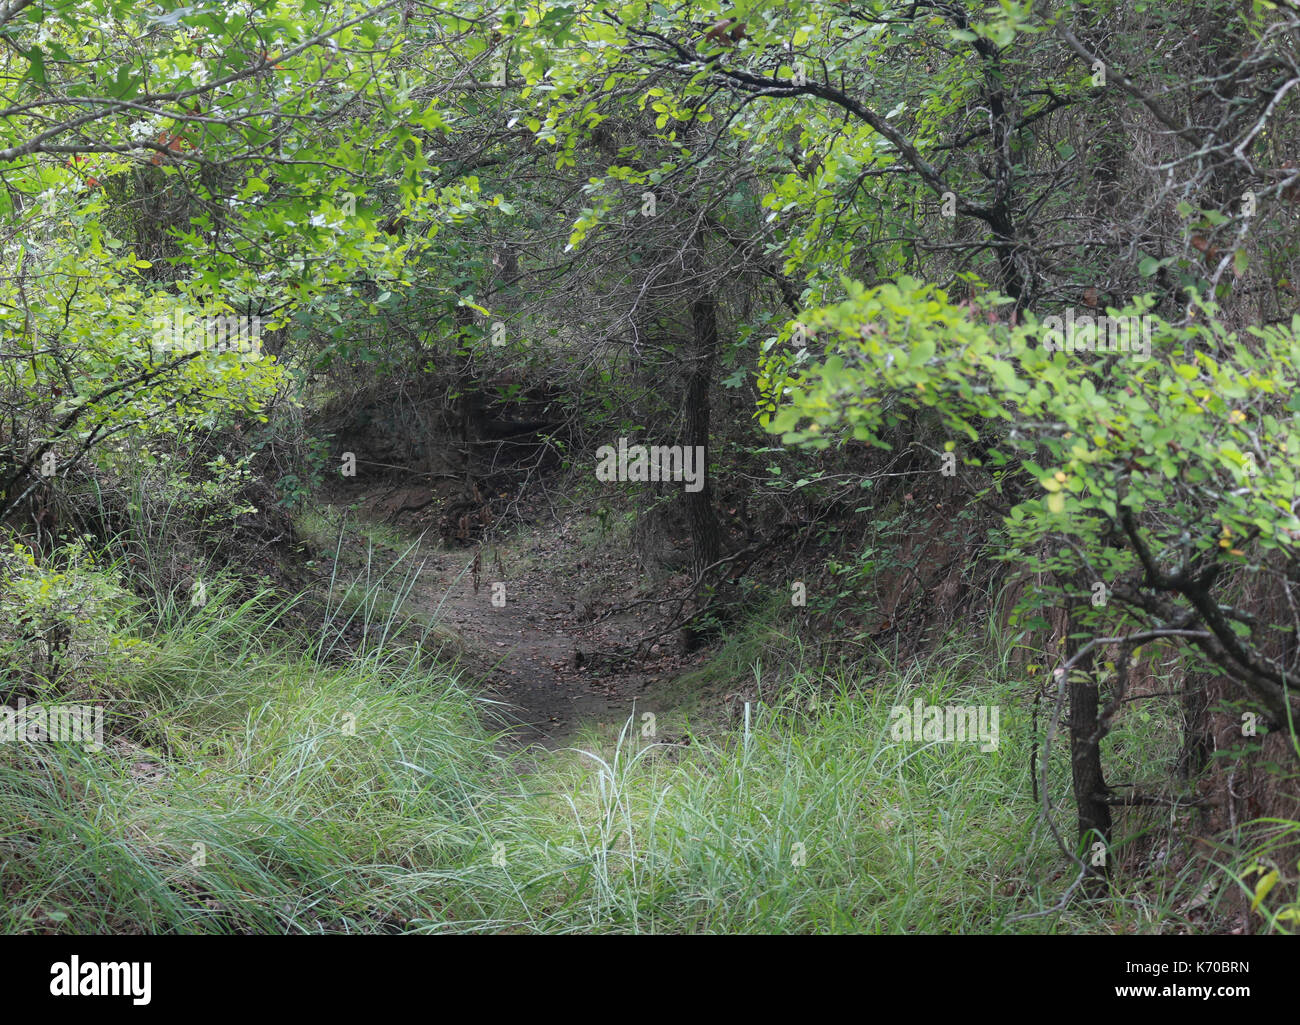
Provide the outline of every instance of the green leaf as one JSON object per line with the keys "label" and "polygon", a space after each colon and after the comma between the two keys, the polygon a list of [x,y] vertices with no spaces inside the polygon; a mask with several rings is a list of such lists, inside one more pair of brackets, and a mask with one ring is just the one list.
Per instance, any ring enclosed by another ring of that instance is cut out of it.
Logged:
{"label": "green leaf", "polygon": [[1264,900],[1280,879],[1278,870],[1273,869],[1259,879],[1254,888],[1254,892],[1250,907],[1251,912],[1257,911]]}

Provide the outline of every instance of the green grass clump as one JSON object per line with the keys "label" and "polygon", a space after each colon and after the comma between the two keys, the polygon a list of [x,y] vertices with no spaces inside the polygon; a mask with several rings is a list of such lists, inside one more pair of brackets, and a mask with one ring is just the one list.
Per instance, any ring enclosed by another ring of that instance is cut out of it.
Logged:
{"label": "green grass clump", "polygon": [[[665,743],[627,726],[617,737],[589,737],[567,752],[511,754],[487,725],[490,708],[418,644],[399,643],[388,611],[376,612],[349,647],[338,628],[376,605],[363,597],[308,641],[286,626],[286,606],[265,595],[239,601],[231,589],[214,588],[204,606],[158,603],[126,628],[132,642],[112,646],[98,693],[108,709],[105,749],[50,743],[0,744],[0,931],[69,933],[568,932],[711,933],[1155,931],[1178,928],[1173,889],[1153,899],[1150,890],[1055,907],[1074,875],[1038,820],[1027,771],[1031,734],[1027,695],[996,654],[951,645],[932,657],[867,679],[862,668],[787,673],[781,699],[752,706],[746,723]],[[891,708],[924,704],[1000,706],[998,749],[967,743],[901,741],[890,734]],[[1068,794],[1067,751],[1059,744],[1050,770],[1055,793]]]}

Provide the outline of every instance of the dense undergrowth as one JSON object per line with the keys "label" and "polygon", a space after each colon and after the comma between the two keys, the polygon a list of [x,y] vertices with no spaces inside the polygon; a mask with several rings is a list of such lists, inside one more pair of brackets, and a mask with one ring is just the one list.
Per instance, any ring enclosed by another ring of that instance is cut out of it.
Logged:
{"label": "dense undergrowth", "polygon": [[[1032,727],[1027,696],[1001,649],[956,638],[931,655],[883,673],[852,666],[809,665],[769,647],[749,669],[782,680],[781,698],[754,706],[749,721],[733,730],[698,730],[687,720],[674,743],[655,743],[630,722],[615,736],[590,732],[568,750],[513,752],[490,727],[493,710],[473,685],[376,622],[364,624],[367,641],[339,657],[339,626],[377,607],[362,596],[311,639],[284,625],[292,602],[215,587],[203,606],[137,603],[82,673],[82,688],[107,708],[104,750],[67,743],[0,744],[0,864],[6,932],[795,932],[1133,932],[1187,930],[1184,908],[1203,908],[1199,922],[1233,886],[1229,875],[1204,876],[1205,861],[1187,860],[1155,877],[1124,879],[1106,900],[1062,902],[1074,872],[1038,819],[1025,757]],[[978,744],[906,742],[890,736],[891,708],[925,703],[1001,706],[998,749],[982,752]],[[1129,758],[1159,757],[1160,731],[1135,727],[1117,735]],[[1069,770],[1063,754],[1053,763],[1053,788],[1061,792]],[[761,635],[765,624],[753,621],[736,634]]]}

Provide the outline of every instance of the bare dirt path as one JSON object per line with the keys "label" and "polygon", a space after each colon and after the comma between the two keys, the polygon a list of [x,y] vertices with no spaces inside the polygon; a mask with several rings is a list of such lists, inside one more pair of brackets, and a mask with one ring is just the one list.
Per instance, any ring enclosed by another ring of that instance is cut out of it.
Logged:
{"label": "bare dirt path", "polygon": [[[600,656],[658,629],[653,613],[615,615],[596,623],[610,608],[644,594],[644,577],[633,555],[614,546],[595,551],[579,517],[541,523],[512,540],[453,548],[438,541],[432,524],[408,517],[396,528],[418,546],[406,559],[412,567],[423,564],[406,605],[435,616],[442,628],[454,632],[464,648],[466,665],[486,696],[499,701],[517,743],[563,747],[582,724],[619,726],[649,710],[662,714],[671,682],[705,656],[683,659],[674,644],[662,641],[636,664]],[[372,501],[358,508],[358,516],[373,523],[387,519]]]}

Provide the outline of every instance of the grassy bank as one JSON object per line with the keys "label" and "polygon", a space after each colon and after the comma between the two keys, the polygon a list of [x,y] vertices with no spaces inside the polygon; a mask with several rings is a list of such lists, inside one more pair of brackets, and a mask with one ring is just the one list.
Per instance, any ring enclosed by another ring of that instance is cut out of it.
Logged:
{"label": "grassy bank", "polygon": [[[693,736],[688,725],[669,745],[641,736],[640,723],[553,754],[509,755],[483,723],[483,702],[416,648],[372,648],[341,661],[325,642],[304,646],[276,628],[285,609],[266,598],[235,604],[219,593],[202,610],[154,610],[134,624],[140,639],[100,667],[109,713],[104,751],[48,742],[0,744],[0,859],[6,932],[622,931],[627,932],[956,932],[1140,930],[1176,927],[1158,898],[1124,899],[1051,911],[1071,879],[1053,841],[1033,826],[1024,693],[989,672],[990,654],[950,648],[925,662],[875,679],[820,672],[798,676],[775,707],[753,706],[748,730]],[[982,753],[977,743],[902,743],[889,736],[890,709],[919,697],[929,704],[1001,705],[998,750]]]}

